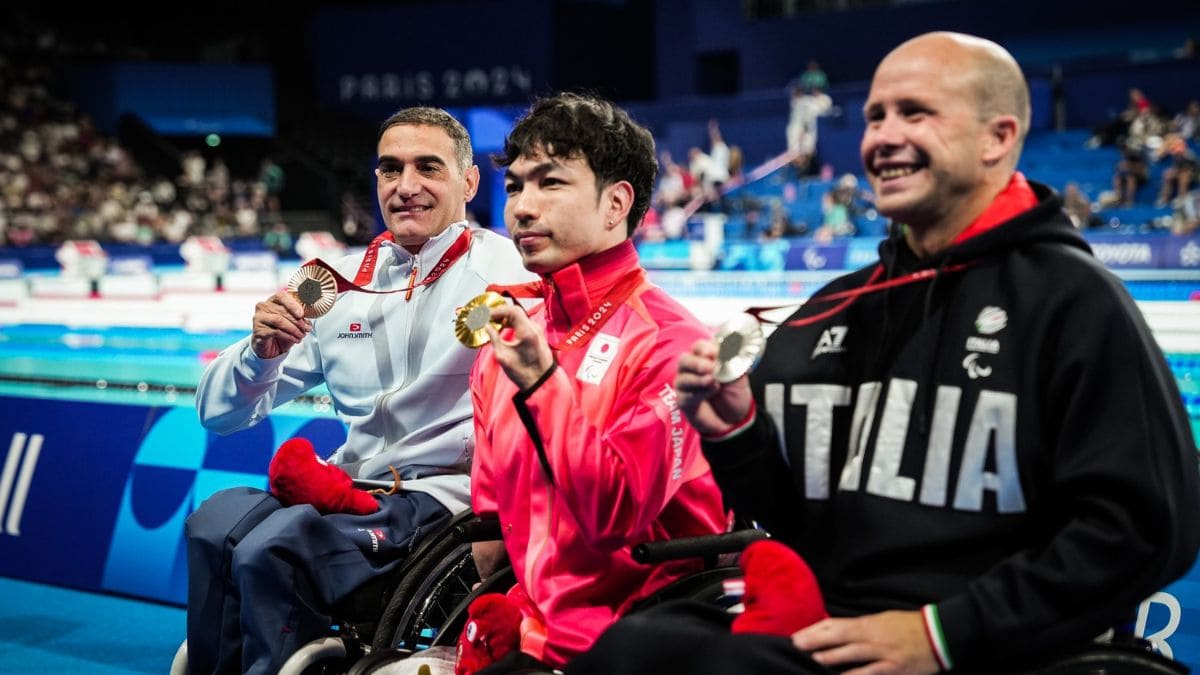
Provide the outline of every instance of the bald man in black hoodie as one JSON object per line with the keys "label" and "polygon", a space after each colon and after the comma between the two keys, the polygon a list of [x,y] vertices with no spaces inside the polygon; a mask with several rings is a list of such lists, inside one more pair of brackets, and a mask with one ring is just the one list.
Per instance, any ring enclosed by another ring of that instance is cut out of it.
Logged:
{"label": "bald man in black hoodie", "polygon": [[1100,264],[1064,214],[1059,196],[1015,171],[1030,119],[1028,87],[1014,58],[996,43],[961,34],[930,32],[897,46],[877,67],[866,106],[861,156],[881,212],[893,220],[893,235],[880,246],[880,262],[831,282],[770,336],[760,365],[748,376],[723,385],[715,380],[717,347],[703,340],[681,359],[676,385],[681,407],[704,438],[704,451],[728,502],[742,518],[756,520],[803,556],[815,571],[832,616],[786,638],[727,633],[728,617],[675,604],[618,623],[569,673],[690,672],[920,674],[939,672],[1012,672],[1025,664],[1079,647],[1133,613],[1141,601],[1190,569],[1200,545],[1200,491],[1194,442],[1173,376],[1124,284]]}

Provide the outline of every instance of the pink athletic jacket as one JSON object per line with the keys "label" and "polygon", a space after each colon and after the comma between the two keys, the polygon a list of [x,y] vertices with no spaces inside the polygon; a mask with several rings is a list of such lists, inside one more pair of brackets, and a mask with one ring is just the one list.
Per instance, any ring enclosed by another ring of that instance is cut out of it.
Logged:
{"label": "pink athletic jacket", "polygon": [[[677,360],[697,339],[711,335],[700,322],[664,292],[644,280],[633,244],[626,242],[548,275],[542,282],[543,304],[531,311],[533,319],[544,326],[558,365],[528,392],[519,393],[485,346],[475,363],[471,378],[477,444],[472,473],[472,506],[477,515],[495,515],[500,520],[505,546],[519,584],[510,595],[524,605],[522,651],[559,667],[589,647],[635,601],[700,568],[698,560],[650,566],[633,562],[630,551],[637,543],[724,531],[727,524],[720,493],[700,451],[698,436],[677,408],[673,387]],[[631,291],[623,303],[613,292]],[[589,326],[588,319],[598,316],[603,321]]]}

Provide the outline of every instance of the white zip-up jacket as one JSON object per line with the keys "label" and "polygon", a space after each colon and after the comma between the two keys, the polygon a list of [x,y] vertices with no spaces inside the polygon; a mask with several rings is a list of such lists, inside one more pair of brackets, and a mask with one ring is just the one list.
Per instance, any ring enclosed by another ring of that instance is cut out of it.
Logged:
{"label": "white zip-up jacket", "polygon": [[[382,294],[343,292],[329,313],[312,321],[314,330],[285,354],[273,359],[260,359],[251,349],[249,336],[221,352],[207,367],[196,390],[197,411],[204,428],[224,434],[254,426],[274,409],[325,381],[335,410],[348,427],[346,442],[328,458],[356,478],[391,478],[390,464],[400,472],[404,489],[430,493],[454,513],[469,507],[469,465],[473,449],[472,403],[467,380],[477,352],[462,345],[454,336],[455,311],[490,285],[519,283],[536,278],[525,270],[513,242],[488,230],[474,229],[469,251],[431,284],[418,286],[407,300],[405,292]],[[468,224],[459,221],[433,238],[416,255],[389,241],[381,244],[372,281],[364,286],[374,291],[408,288],[414,264],[419,282],[439,261]],[[331,264],[343,277],[353,280],[363,257],[351,254]]]}

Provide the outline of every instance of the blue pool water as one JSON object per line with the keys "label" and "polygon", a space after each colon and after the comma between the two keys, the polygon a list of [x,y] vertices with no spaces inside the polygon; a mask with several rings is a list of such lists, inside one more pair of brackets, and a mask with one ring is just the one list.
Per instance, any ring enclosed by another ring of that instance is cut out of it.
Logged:
{"label": "blue pool water", "polygon": [[[192,332],[171,328],[75,328],[62,325],[0,325],[0,394],[8,395],[117,403],[192,406],[194,389],[205,365],[216,353],[245,336],[243,331]],[[1190,417],[1194,436],[1200,441],[1200,353],[1168,353],[1168,362],[1174,374]],[[322,386],[287,407],[286,413],[327,417],[332,414],[327,391]]]}
{"label": "blue pool water", "polygon": [[[117,403],[161,404],[191,406],[193,393],[206,364],[222,349],[245,337],[245,331],[192,332],[173,328],[134,327],[84,328],[42,324],[0,325],[0,394]],[[290,406],[293,413],[321,415],[330,413],[327,390],[321,386]]]}
{"label": "blue pool water", "polygon": [[1178,384],[1184,404],[1190,419],[1194,439],[1200,446],[1200,354],[1167,354],[1167,360]]}

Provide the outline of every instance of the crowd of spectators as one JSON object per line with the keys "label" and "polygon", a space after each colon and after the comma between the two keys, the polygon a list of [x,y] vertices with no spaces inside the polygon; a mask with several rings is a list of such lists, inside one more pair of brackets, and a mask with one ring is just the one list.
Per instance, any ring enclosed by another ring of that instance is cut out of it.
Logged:
{"label": "crowd of spectators", "polygon": [[[1195,215],[1200,198],[1200,172],[1195,149],[1200,143],[1200,100],[1193,99],[1183,109],[1172,114],[1151,100],[1139,88],[1131,88],[1128,93],[1128,102],[1123,111],[1097,130],[1087,143],[1088,148],[1114,147],[1119,150],[1119,158],[1114,166],[1111,189],[1100,193],[1092,207],[1093,211],[1115,208],[1127,208],[1150,203],[1159,208],[1170,208],[1171,216],[1165,220],[1172,231],[1178,234],[1188,234],[1196,231],[1200,224]],[[1080,222],[1095,223],[1093,219],[1081,218]],[[1081,203],[1075,210],[1082,212]]]}
{"label": "crowd of spectators", "polygon": [[[651,207],[638,233],[643,241],[679,240],[687,236],[688,222],[695,214],[719,213],[741,223],[741,238],[766,242],[788,237],[811,236],[823,242],[858,234],[858,223],[862,217],[874,216],[872,197],[853,173],[843,173],[835,180],[835,167],[820,161],[817,138],[818,118],[838,112],[827,92],[828,77],[816,61],[809,61],[805,70],[788,84],[790,112],[784,135],[786,150],[774,171],[758,172],[750,181],[765,178],[777,187],[776,194],[765,194],[739,189],[748,182],[741,150],[725,140],[717,120],[708,121],[708,150],[695,146],[689,149],[686,163],[676,162],[670,152],[660,153],[660,171]],[[808,213],[797,216],[797,202],[810,200],[814,206]],[[821,192],[809,195],[811,186],[823,186]]]}
{"label": "crowd of spectators", "polygon": [[[54,71],[37,59],[10,56],[63,47],[40,35],[13,49],[13,35],[4,35],[6,49],[0,52],[0,246],[52,245],[71,238],[142,244],[182,241],[191,235],[256,238],[283,255],[290,253],[295,234],[283,219],[281,196],[287,175],[272,158],[265,158],[255,175],[232,176],[224,158],[210,150],[181,150],[176,174],[164,176],[145,169],[117,139],[102,133],[88,116],[54,95]],[[686,238],[689,220],[698,212],[720,212],[743,222],[745,238],[765,241],[792,236],[812,236],[823,242],[859,234],[858,222],[873,211],[870,193],[859,186],[856,176],[820,162],[817,132],[819,118],[839,112],[828,92],[829,79],[816,61],[810,61],[804,71],[788,84],[790,112],[784,134],[787,160],[776,173],[777,195],[736,189],[746,181],[742,151],[725,138],[716,119],[709,121],[707,147],[690,147],[685,161],[678,162],[667,152],[661,153],[659,178],[652,204],[638,236],[650,242]],[[1200,169],[1195,150],[1200,140],[1200,99],[1170,116],[1138,89],[1130,89],[1128,107],[1094,134],[1088,147],[1113,146],[1120,150],[1110,187],[1091,198],[1074,182],[1063,189],[1068,213],[1080,228],[1104,227],[1101,211],[1143,203],[1173,209],[1172,230],[1186,234],[1200,229]],[[366,243],[375,233],[375,217],[359,198],[347,192],[341,203],[341,234],[350,244]],[[793,208],[800,190],[818,206],[806,212]],[[808,181],[821,187],[818,195],[801,186]]]}
{"label": "crowd of spectators", "polygon": [[56,94],[56,67],[59,57],[78,54],[80,47],[61,43],[51,30],[22,33],[3,32],[0,53],[0,246],[20,247],[79,239],[136,244],[177,243],[194,234],[227,237],[262,237],[266,230],[277,230],[282,218],[281,192],[286,178],[282,168],[270,158],[263,159],[258,175],[234,176],[221,154],[182,149],[175,174],[148,171],[116,137],[103,133],[88,115],[78,110],[73,103]]}
{"label": "crowd of spectators", "polygon": [[[685,163],[678,163],[665,151],[660,158],[660,177],[640,236],[647,241],[677,240],[687,236],[689,220],[714,211],[741,225],[726,231],[745,240],[770,241],[786,237],[809,236],[822,243],[859,234],[882,234],[882,226],[863,231],[862,223],[877,224],[871,196],[853,173],[842,173],[851,167],[836,168],[820,161],[816,132],[818,118],[838,110],[824,90],[829,81],[816,62],[810,62],[806,70],[789,84],[791,112],[785,133],[787,161],[765,176],[756,166],[748,170],[755,178],[775,185],[774,190],[744,190],[745,175],[736,146],[728,146],[715,119],[709,123],[709,151],[693,146]],[[1108,189],[1092,183],[1086,190],[1075,180],[1054,186],[1061,190],[1067,214],[1080,230],[1131,226],[1163,230],[1186,236],[1200,230],[1200,99],[1191,100],[1183,109],[1169,114],[1136,88],[1130,90],[1127,108],[1095,132],[1085,145],[1087,149],[1110,147],[1119,150]],[[740,160],[735,164],[728,159],[736,154]]]}
{"label": "crowd of spectators", "polygon": [[93,239],[104,242],[135,243],[180,242],[193,233],[226,237],[261,237],[264,223],[275,223],[280,217],[279,193],[283,178],[280,168],[267,158],[258,176],[233,177],[222,156],[207,157],[198,150],[182,151],[177,175],[155,175],[146,171],[117,139],[99,132],[89,116],[52,94],[52,71],[46,66],[22,65],[0,55],[0,162],[0,244],[11,246],[57,243],[69,239]]}

